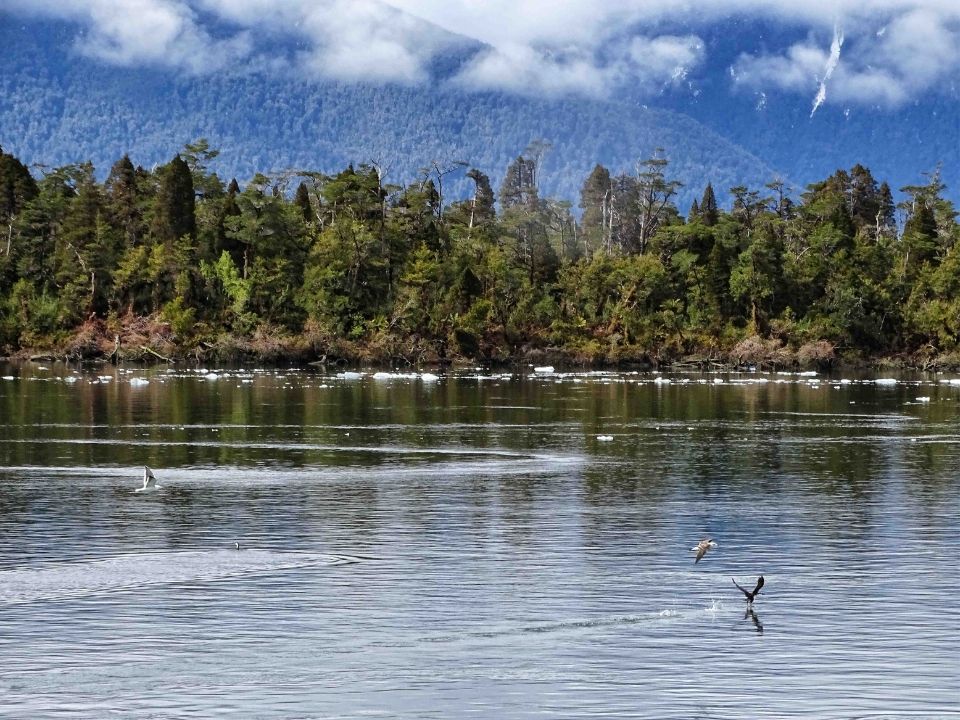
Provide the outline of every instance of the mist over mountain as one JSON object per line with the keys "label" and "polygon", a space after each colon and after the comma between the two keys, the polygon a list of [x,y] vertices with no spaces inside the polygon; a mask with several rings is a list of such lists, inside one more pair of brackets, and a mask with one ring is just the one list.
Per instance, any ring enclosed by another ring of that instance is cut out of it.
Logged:
{"label": "mist over mountain", "polygon": [[[214,168],[225,178],[249,179],[255,173],[297,168],[334,172],[351,163],[378,162],[394,182],[408,182],[429,163],[462,161],[490,175],[496,187],[508,163],[536,138],[552,143],[541,173],[541,192],[577,202],[583,180],[597,162],[616,172],[633,172],[636,163],[662,147],[670,161],[668,174],[684,183],[677,201],[682,212],[710,180],[724,199],[728,187],[744,184],[758,189],[778,175],[798,190],[840,168],[863,162],[895,188],[916,181],[940,162],[951,194],[956,190],[960,153],[960,104],[953,84],[894,109],[876,105],[827,103],[811,116],[810,96],[738,85],[731,78],[743,53],[804,40],[802,30],[761,23],[720,23],[702,38],[711,61],[651,91],[649,83],[602,94],[517,92],[466,87],[455,79],[484,46],[476,43],[450,43],[428,59],[426,82],[309,78],[280,62],[304,52],[298,40],[263,33],[256,58],[204,72],[183,72],[160,63],[112,63],[76,50],[85,31],[74,22],[0,14],[0,40],[5,48],[0,77],[0,144],[28,163],[55,165],[91,159],[102,176],[124,152],[144,167],[165,162],[186,143],[205,136],[221,153]],[[461,172],[449,176],[451,194],[464,194],[470,185]]]}

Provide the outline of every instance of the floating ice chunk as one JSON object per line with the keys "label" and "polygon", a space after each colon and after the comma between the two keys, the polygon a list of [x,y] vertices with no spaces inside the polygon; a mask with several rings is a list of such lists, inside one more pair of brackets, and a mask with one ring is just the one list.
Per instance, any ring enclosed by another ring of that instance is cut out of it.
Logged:
{"label": "floating ice chunk", "polygon": [[210,381],[214,381],[219,380],[220,376],[216,373],[212,372],[208,372],[203,376],[206,380]]}
{"label": "floating ice chunk", "polygon": [[609,435],[597,435],[596,438],[598,441],[605,442],[609,442],[613,440],[613,436]]}
{"label": "floating ice chunk", "polygon": [[724,384],[724,380],[721,378],[714,378],[713,381],[714,384]]}
{"label": "floating ice chunk", "polygon": [[893,385],[897,384],[897,380],[893,378],[879,378],[874,381],[878,385]]}
{"label": "floating ice chunk", "polygon": [[534,368],[534,372],[537,373],[547,374],[551,374],[555,372],[554,366],[538,366]]}
{"label": "floating ice chunk", "polygon": [[141,386],[146,385],[151,382],[145,378],[135,377],[130,379],[130,384],[133,386]]}
{"label": "floating ice chunk", "polygon": [[667,378],[660,376],[659,376],[654,379],[654,383],[659,384],[667,384],[671,383],[671,379]]}
{"label": "floating ice chunk", "polygon": [[928,396],[921,396],[916,398],[916,401],[922,403],[926,403],[930,402],[931,398]]}
{"label": "floating ice chunk", "polygon": [[842,385],[846,385],[851,384],[851,380],[847,378],[845,378],[840,380],[840,384]]}
{"label": "floating ice chunk", "polygon": [[439,380],[439,376],[433,373],[425,372],[420,375],[421,380],[424,382],[434,382]]}
{"label": "floating ice chunk", "polygon": [[14,380],[15,378],[14,376],[10,375],[6,375],[2,376],[3,381],[4,380]]}
{"label": "floating ice chunk", "polygon": [[349,380],[354,380],[359,379],[363,376],[360,372],[346,371],[344,372],[336,374],[338,378]]}
{"label": "floating ice chunk", "polygon": [[102,383],[107,383],[111,381],[112,381],[113,377],[108,375],[103,375],[98,377],[99,381]]}
{"label": "floating ice chunk", "polygon": [[952,379],[943,380],[944,383],[952,385],[960,385],[960,378],[950,378]]}
{"label": "floating ice chunk", "polygon": [[818,372],[810,370],[812,371],[803,371],[797,374],[800,376],[803,377],[816,377]]}

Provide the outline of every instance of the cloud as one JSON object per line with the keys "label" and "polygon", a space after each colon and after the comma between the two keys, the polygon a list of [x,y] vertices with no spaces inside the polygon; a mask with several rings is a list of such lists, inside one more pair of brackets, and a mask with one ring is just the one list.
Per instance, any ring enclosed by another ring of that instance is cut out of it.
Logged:
{"label": "cloud", "polygon": [[603,56],[575,46],[564,50],[539,49],[520,44],[502,44],[479,53],[454,80],[464,86],[488,89],[504,88],[523,93],[553,95],[571,93],[604,96],[613,88],[627,84],[649,91],[685,79],[689,71],[699,65],[703,56],[704,45],[698,36],[633,37],[628,41],[612,43]]}
{"label": "cloud", "polygon": [[[453,81],[462,87],[554,95],[573,93],[603,96],[625,87],[652,94],[700,72],[711,62],[702,39],[718,21],[767,22],[805,38],[787,46],[739,56],[732,68],[733,83],[761,93],[775,89],[806,94],[814,100],[814,111],[827,102],[899,103],[930,89],[960,70],[960,2],[956,0],[735,0],[620,0],[600,4],[594,0],[4,0],[4,12],[69,20],[81,28],[74,45],[78,52],[116,64],[156,64],[196,73],[227,67],[270,67],[303,72],[305,77],[412,83],[430,81],[431,61],[455,45],[467,58]],[[844,28],[843,57],[829,50],[835,27]]]}
{"label": "cloud", "polygon": [[835,25],[833,39],[830,49],[830,53],[824,69],[824,75],[819,81],[819,86],[813,104],[810,115],[812,118],[818,108],[822,105],[826,98],[826,88],[827,84],[839,63],[841,50],[844,40],[843,32]]}
{"label": "cloud", "polygon": [[[824,48],[824,28],[812,28],[807,39],[780,52],[753,56],[742,54],[731,70],[735,83],[755,89],[777,88],[790,91],[809,92],[814,96],[812,115],[827,99],[827,82],[830,87],[830,97],[842,103],[853,102],[898,106],[928,91],[960,70],[960,4],[935,0],[909,2],[879,1],[869,18],[848,7],[846,19],[841,20],[847,33],[839,33],[836,24],[829,53]],[[843,61],[840,57],[841,46],[844,50]]]}
{"label": "cloud", "polygon": [[79,24],[84,31],[76,37],[75,48],[79,53],[117,65],[148,64],[174,66],[195,73],[217,70],[248,55],[251,48],[249,33],[245,31],[238,32],[227,38],[212,38],[199,24],[192,8],[187,4],[170,0],[11,0],[10,10],[29,15],[67,20]]}

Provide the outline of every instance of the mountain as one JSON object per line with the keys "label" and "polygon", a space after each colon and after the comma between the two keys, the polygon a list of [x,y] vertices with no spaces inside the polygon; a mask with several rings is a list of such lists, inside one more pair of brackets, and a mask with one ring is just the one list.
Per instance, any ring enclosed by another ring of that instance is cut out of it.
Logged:
{"label": "mountain", "polygon": [[[615,100],[572,97],[541,99],[500,92],[469,92],[445,82],[465,57],[452,53],[435,60],[432,71],[439,81],[420,85],[308,82],[299,77],[240,68],[193,77],[156,67],[119,68],[72,52],[77,28],[65,22],[29,21],[0,14],[0,38],[5,54],[0,73],[0,144],[29,164],[57,165],[91,159],[102,177],[124,152],[144,167],[165,162],[186,143],[205,136],[221,153],[213,168],[223,176],[246,180],[254,173],[298,168],[333,172],[353,163],[376,161],[386,167],[391,181],[407,182],[432,161],[463,161],[489,174],[496,187],[508,163],[539,137],[553,144],[541,170],[541,192],[577,202],[582,181],[598,161],[614,171],[633,172],[636,162],[662,147],[670,161],[668,175],[685,183],[677,202],[683,211],[709,180],[720,192],[739,183],[758,188],[778,175],[796,189],[859,161],[871,167],[876,176],[899,188],[943,160],[948,185],[960,164],[957,102],[950,94],[937,99],[936,118],[927,104],[899,112],[859,108],[847,113],[826,105],[811,119],[809,99],[772,93],[759,108],[754,94],[731,92],[722,69],[703,73],[652,98],[626,91]],[[735,60],[730,33],[746,42],[760,42],[749,28],[719,28],[707,42],[722,64]],[[460,171],[444,180],[449,196],[466,194],[471,184]]]}

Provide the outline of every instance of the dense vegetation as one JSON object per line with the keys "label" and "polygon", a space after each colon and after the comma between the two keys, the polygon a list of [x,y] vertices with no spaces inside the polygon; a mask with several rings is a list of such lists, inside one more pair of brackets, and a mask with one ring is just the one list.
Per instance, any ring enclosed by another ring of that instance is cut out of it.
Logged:
{"label": "dense vegetation", "polygon": [[[235,179],[226,185],[207,168],[217,152],[201,139],[150,172],[122,157],[101,184],[90,164],[63,166],[36,180],[16,157],[0,153],[0,344],[7,352],[48,350],[88,357],[110,355],[117,335],[124,353],[226,358],[251,354],[275,358],[433,362],[461,358],[486,361],[555,357],[580,362],[661,362],[719,359],[748,363],[830,363],[835,357],[866,358],[897,354],[921,362],[950,360],[960,337],[960,230],[937,171],[921,185],[902,188],[902,203],[860,164],[812,185],[796,199],[777,181],[759,189],[731,187],[732,207],[722,209],[709,183],[684,218],[673,203],[679,186],[661,154],[638,163],[636,174],[614,176],[599,164],[583,182],[577,218],[570,202],[539,196],[539,174],[545,146],[535,142],[507,168],[497,194],[484,173],[455,164],[434,164],[407,187],[389,186],[377,166],[349,167],[336,174],[256,175],[243,189]],[[474,187],[469,199],[447,203],[443,192],[459,173]]]}

